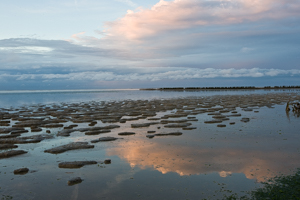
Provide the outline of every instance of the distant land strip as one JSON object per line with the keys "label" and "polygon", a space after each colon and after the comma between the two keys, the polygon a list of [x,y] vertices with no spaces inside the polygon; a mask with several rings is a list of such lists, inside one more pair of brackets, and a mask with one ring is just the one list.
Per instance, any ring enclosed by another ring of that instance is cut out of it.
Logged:
{"label": "distant land strip", "polygon": [[142,88],[139,90],[243,90],[247,89],[251,90],[268,89],[295,89],[300,88],[300,86],[266,86],[262,87],[248,86],[235,86],[233,87],[175,87],[157,88]]}

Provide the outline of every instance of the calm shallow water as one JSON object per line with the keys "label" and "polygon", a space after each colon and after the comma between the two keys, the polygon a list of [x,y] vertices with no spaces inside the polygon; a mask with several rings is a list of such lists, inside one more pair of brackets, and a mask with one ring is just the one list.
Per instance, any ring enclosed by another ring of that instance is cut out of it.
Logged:
{"label": "calm shallow water", "polygon": [[[287,115],[284,103],[275,104],[271,107],[254,107],[252,111],[245,111],[238,106],[235,110],[243,116],[233,117],[223,123],[227,127],[221,128],[214,124],[205,124],[204,120],[211,120],[211,116],[206,113],[192,115],[199,121],[190,121],[198,129],[188,130],[164,128],[164,124],[156,124],[149,127],[132,129],[130,124],[149,122],[148,118],[122,123],[112,123],[122,126],[118,129],[114,129],[109,133],[93,136],[87,136],[79,132],[72,133],[70,137],[58,137],[33,144],[20,144],[18,149],[27,150],[27,154],[0,160],[0,195],[7,195],[16,199],[205,199],[222,199],[225,194],[228,195],[232,193],[245,194],[241,191],[249,191],[261,186],[259,182],[279,174],[291,174],[296,168],[300,167],[300,152],[299,117],[291,112]],[[8,93],[0,94],[3,107],[18,107],[22,104],[32,105],[36,103],[43,104],[64,102],[113,101],[128,99],[136,100],[141,99],[163,99],[182,98],[193,96],[198,98],[203,96],[217,99],[227,95],[234,95],[238,96],[249,94],[249,91],[196,92],[176,92],[142,91],[129,90],[131,91],[89,92],[62,93],[58,92],[44,93]],[[124,131],[135,131],[135,136],[121,136],[124,138],[112,142],[96,143],[94,149],[68,151],[61,154],[53,154],[43,153],[46,149],[76,141],[89,141],[104,136],[121,137],[117,134]],[[107,158],[111,159],[112,163],[107,165],[103,164],[87,165],[79,169],[64,169],[58,168],[58,163],[63,161],[90,160],[102,161]],[[181,131],[184,135],[178,136],[155,137],[149,140],[146,136],[149,130],[164,132]],[[81,183],[73,186],[67,186],[68,179],[79,176],[85,180]],[[24,175],[14,175],[12,170],[27,166],[31,171]],[[176,111],[157,112],[157,118]],[[251,94],[266,94],[270,91],[250,91]],[[296,91],[274,91],[277,95],[288,92],[300,93]],[[242,117],[247,117],[251,120],[246,123],[240,121]],[[50,133],[54,134],[63,128],[53,128]],[[80,123],[78,127],[87,127],[89,123]],[[109,125],[98,120],[97,126]],[[30,131],[21,136],[31,135]],[[228,124],[235,121],[234,125]],[[187,118],[183,117],[175,120]],[[71,123],[67,122],[65,126]]]}
{"label": "calm shallow water", "polygon": [[106,90],[38,90],[16,91],[0,91],[0,108],[4,108],[25,106],[37,104],[67,103],[74,103],[94,101],[110,101],[133,100],[140,100],[163,99],[175,98],[190,97],[198,97],[218,95],[232,95],[255,94],[278,93],[295,92],[299,93],[300,91],[299,89],[274,90],[221,90],[217,91],[213,90],[199,91],[167,91],[151,90],[147,91],[134,89],[119,89],[111,90]]}

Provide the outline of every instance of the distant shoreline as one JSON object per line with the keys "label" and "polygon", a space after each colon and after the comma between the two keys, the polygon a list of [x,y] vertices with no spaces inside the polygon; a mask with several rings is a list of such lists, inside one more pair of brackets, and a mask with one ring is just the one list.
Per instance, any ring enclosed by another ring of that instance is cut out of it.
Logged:
{"label": "distant shoreline", "polygon": [[300,86],[266,86],[262,87],[248,86],[234,86],[232,87],[175,87],[157,88],[142,88],[139,90],[176,90],[180,91],[191,90],[251,90],[272,89],[300,89]]}

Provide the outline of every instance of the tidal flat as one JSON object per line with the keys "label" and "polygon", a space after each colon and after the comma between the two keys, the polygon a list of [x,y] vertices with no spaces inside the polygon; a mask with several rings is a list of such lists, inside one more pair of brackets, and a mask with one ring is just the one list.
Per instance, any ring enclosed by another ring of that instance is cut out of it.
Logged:
{"label": "tidal flat", "polygon": [[253,190],[262,187],[262,182],[279,175],[291,175],[300,167],[300,114],[292,111],[286,112],[286,105],[289,101],[291,106],[300,101],[300,92],[288,92],[272,93],[221,95],[132,100],[69,102],[45,104],[36,104],[14,108],[0,108],[0,198],[5,199],[223,199],[233,194],[242,196]]}

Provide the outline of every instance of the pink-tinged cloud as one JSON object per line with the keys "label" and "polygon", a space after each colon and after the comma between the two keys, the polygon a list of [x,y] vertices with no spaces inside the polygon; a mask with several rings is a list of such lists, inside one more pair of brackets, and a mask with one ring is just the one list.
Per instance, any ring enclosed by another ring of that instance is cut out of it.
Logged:
{"label": "pink-tinged cloud", "polygon": [[129,40],[141,40],[144,38],[154,36],[158,36],[163,32],[193,28],[201,26],[216,25],[224,25],[271,19],[279,19],[294,16],[300,16],[300,0],[238,0],[207,1],[189,0],[182,0],[166,1],[162,0],[149,9],[140,9],[136,11],[128,11],[124,17],[116,21],[106,23],[107,29],[106,28],[107,37],[119,38],[124,37]]}
{"label": "pink-tinged cloud", "polygon": [[86,33],[84,32],[81,32],[74,34],[70,37],[77,40],[80,40],[80,36],[84,35]]}

